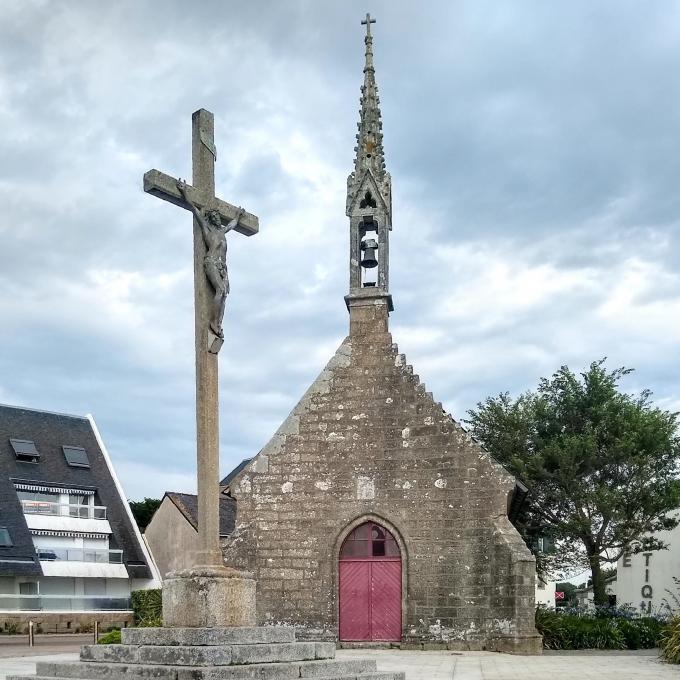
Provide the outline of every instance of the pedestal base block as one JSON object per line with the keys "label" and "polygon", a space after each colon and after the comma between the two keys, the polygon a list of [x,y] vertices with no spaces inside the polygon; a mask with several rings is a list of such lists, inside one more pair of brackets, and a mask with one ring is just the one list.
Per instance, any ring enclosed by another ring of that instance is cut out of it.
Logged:
{"label": "pedestal base block", "polygon": [[226,567],[205,567],[172,573],[164,583],[162,592],[163,622],[164,627],[212,628],[229,627],[252,627],[256,625],[256,583],[251,574]]}

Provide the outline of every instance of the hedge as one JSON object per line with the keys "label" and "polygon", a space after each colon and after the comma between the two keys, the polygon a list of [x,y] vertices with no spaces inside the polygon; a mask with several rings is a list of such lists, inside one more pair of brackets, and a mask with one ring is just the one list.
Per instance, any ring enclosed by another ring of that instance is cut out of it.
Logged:
{"label": "hedge", "polygon": [[628,609],[606,608],[593,611],[572,609],[565,611],[537,608],[536,613],[536,628],[543,637],[543,646],[548,649],[572,650],[577,649],[637,649],[657,647],[660,643],[666,622],[662,619],[651,616],[641,616]]}
{"label": "hedge", "polygon": [[135,619],[135,625],[143,627],[155,627],[162,626],[162,604],[161,589],[134,590],[131,594],[132,607]]}

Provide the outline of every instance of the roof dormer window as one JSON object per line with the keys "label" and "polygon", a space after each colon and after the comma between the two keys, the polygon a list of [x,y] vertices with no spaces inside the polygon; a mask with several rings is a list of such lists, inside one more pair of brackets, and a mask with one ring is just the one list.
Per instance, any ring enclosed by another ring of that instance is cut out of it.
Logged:
{"label": "roof dormer window", "polygon": [[9,547],[13,546],[13,544],[9,531],[6,527],[0,527],[0,547]]}
{"label": "roof dormer window", "polygon": [[20,439],[10,438],[10,443],[14,451],[17,460],[23,462],[36,463],[40,460],[40,455],[33,441]]}
{"label": "roof dormer window", "polygon": [[76,446],[67,446],[62,446],[65,458],[69,466],[83,468],[90,468],[90,465],[87,453],[84,448]]}

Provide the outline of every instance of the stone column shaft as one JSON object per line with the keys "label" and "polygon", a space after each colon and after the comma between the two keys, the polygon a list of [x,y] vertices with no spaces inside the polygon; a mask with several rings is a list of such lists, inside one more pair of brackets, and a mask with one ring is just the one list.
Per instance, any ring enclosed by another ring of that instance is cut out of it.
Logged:
{"label": "stone column shaft", "polygon": [[[204,270],[204,260],[206,249],[198,220],[194,219],[193,231],[194,239],[195,343],[197,452],[198,531],[200,548],[196,555],[195,565],[208,566],[219,566],[223,564],[219,541],[219,408],[218,385],[218,355],[208,352],[208,332],[210,303],[212,292]],[[209,196],[215,196],[214,157],[209,147],[214,148],[214,115],[201,108],[192,115],[192,159],[193,185]]]}

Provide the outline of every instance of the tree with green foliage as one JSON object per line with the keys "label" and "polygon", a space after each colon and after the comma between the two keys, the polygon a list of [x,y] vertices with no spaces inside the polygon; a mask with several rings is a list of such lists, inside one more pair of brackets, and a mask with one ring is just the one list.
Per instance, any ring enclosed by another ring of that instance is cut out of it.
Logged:
{"label": "tree with green foliage", "polygon": [[607,605],[603,567],[618,560],[622,553],[658,550],[668,547],[649,534],[676,527],[679,521],[667,513],[680,506],[680,488],[677,481],[680,450],[677,415],[655,407],[647,390],[635,396],[619,390],[619,382],[632,371],[625,368],[606,370],[603,359],[592,363],[580,377],[564,366],[549,379],[541,379],[536,392],[527,392],[512,400],[508,393],[488,398],[468,413],[472,433],[494,457],[530,489],[530,497],[517,527],[531,546],[537,535],[546,534],[555,541],[555,552],[547,558],[552,565],[588,566],[591,570],[595,605]]}
{"label": "tree with green foliage", "polygon": [[163,500],[151,498],[146,497],[143,501],[128,501],[133,515],[139,528],[143,532]]}
{"label": "tree with green foliage", "polygon": [[556,585],[556,592],[564,592],[564,598],[560,600],[555,600],[556,607],[571,607],[576,606],[577,602],[576,595],[577,586],[569,582],[558,582]]}

